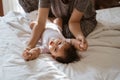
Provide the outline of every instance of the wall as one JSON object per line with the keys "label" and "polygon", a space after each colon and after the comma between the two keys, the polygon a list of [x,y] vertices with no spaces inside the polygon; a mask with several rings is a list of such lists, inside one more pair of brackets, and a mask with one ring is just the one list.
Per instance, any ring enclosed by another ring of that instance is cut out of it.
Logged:
{"label": "wall", "polygon": [[22,8],[21,7],[18,2],[18,0],[2,0],[3,4],[3,8],[4,14],[5,15],[10,11],[23,12]]}
{"label": "wall", "polygon": [[0,0],[0,16],[3,16],[3,7],[2,0]]}
{"label": "wall", "polygon": [[109,8],[114,7],[118,7],[119,6],[120,8],[120,0],[94,0],[95,2],[95,8],[98,9]]}

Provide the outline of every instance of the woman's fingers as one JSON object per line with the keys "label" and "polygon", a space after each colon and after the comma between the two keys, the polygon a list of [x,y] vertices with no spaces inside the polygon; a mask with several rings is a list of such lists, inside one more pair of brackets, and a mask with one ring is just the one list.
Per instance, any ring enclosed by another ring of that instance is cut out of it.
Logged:
{"label": "woman's fingers", "polygon": [[86,51],[88,47],[86,43],[81,46],[81,45],[80,43],[80,48],[82,51]]}
{"label": "woman's fingers", "polygon": [[83,39],[79,39],[80,43],[79,45],[80,49],[80,51],[86,51],[88,47],[88,43],[87,42],[85,39],[86,38],[81,38]]}

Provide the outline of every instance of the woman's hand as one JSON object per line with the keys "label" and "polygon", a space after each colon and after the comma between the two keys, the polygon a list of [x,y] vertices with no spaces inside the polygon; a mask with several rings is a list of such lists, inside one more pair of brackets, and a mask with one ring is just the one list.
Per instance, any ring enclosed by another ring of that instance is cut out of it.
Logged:
{"label": "woman's hand", "polygon": [[88,47],[88,45],[87,41],[83,35],[77,35],[76,39],[80,42],[79,45],[80,51],[86,51]]}
{"label": "woman's hand", "polygon": [[26,48],[26,50],[24,50],[23,54],[23,58],[27,61],[36,59],[39,55],[40,53],[40,49],[39,48],[35,48],[31,49]]}
{"label": "woman's hand", "polygon": [[88,44],[82,32],[80,22],[82,18],[84,15],[84,13],[79,11],[78,10],[74,8],[69,21],[69,28],[71,32],[76,38],[78,40],[77,43],[77,49],[81,51],[86,51],[88,46]]}

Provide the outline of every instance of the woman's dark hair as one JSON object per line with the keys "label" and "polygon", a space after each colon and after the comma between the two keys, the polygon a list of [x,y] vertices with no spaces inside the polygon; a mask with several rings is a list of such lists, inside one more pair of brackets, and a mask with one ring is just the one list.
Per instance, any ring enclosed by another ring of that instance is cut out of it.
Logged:
{"label": "woman's dark hair", "polygon": [[71,46],[67,48],[64,50],[64,53],[65,57],[64,58],[60,57],[56,57],[55,59],[59,62],[68,64],[69,63],[76,61],[79,61],[81,57],[82,56],[79,56],[74,46],[73,45],[69,45]]}

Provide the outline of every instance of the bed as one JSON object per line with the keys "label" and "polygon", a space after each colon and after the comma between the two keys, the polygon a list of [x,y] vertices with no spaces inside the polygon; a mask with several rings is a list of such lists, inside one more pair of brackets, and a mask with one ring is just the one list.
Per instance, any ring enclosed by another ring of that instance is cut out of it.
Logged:
{"label": "bed", "polygon": [[0,80],[120,80],[120,7],[114,7],[116,8],[111,8],[99,10],[95,11],[97,12],[97,19],[98,23],[96,28],[87,38],[87,39],[89,46],[88,50],[85,52],[77,52],[83,56],[83,58],[79,61],[72,63],[68,64],[64,64],[57,62],[48,54],[42,54],[36,59],[28,62],[24,61],[21,55],[26,45],[28,39],[29,39],[31,31],[28,25],[29,23],[28,16],[30,17],[30,14],[25,14],[12,11],[10,12],[6,15],[2,17],[0,17]]}

